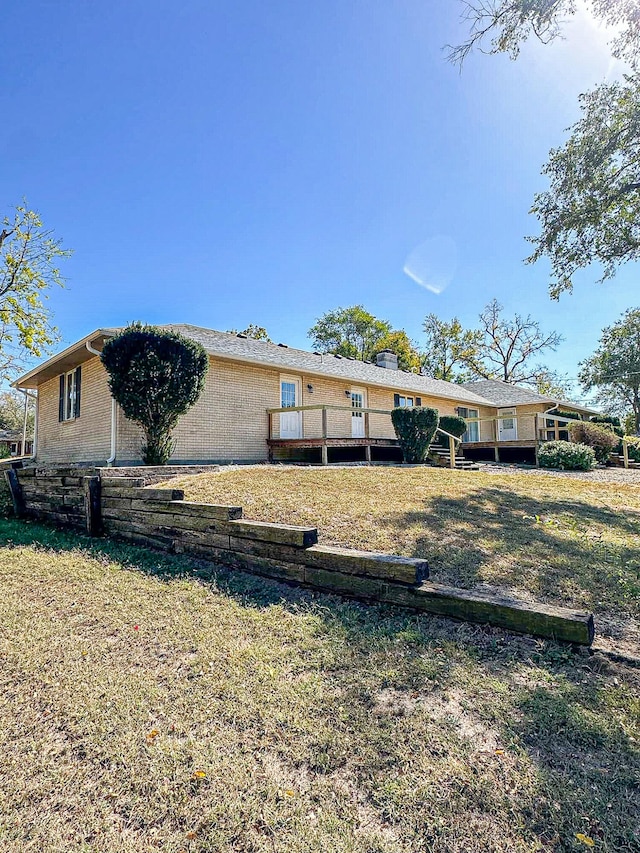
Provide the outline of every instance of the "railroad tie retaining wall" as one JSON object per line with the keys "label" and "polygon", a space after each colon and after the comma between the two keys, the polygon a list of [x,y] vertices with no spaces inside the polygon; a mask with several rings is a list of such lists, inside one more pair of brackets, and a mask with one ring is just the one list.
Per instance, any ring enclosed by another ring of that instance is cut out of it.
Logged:
{"label": "railroad tie retaining wall", "polygon": [[98,471],[71,469],[24,469],[6,473],[18,512],[50,522],[72,526],[95,535],[99,532],[141,545],[173,553],[182,553],[217,564],[363,600],[385,603],[474,622],[492,624],[511,630],[589,646],[594,636],[593,615],[429,582],[426,560],[318,545],[317,528],[267,523],[244,519],[242,507],[185,502],[182,490],[147,487],[145,477],[105,475]]}

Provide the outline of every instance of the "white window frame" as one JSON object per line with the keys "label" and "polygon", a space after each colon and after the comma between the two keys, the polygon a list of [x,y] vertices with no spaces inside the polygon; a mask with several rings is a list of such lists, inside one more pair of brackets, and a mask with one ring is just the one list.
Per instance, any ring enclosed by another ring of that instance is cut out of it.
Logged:
{"label": "white window frame", "polygon": [[63,422],[71,421],[76,419],[76,395],[77,391],[76,384],[76,373],[75,369],[65,374],[64,389]]}

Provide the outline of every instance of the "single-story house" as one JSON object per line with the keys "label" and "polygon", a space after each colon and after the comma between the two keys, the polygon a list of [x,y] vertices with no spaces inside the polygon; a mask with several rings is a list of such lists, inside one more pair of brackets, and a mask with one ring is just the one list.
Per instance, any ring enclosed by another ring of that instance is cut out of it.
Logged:
{"label": "single-story house", "polygon": [[19,457],[23,455],[30,455],[33,451],[33,443],[31,439],[27,437],[23,451],[23,430],[0,430],[0,458],[15,457]]}
{"label": "single-story house", "polygon": [[[318,352],[311,352],[190,325],[174,324],[163,326],[202,343],[209,356],[210,366],[204,391],[195,406],[183,416],[175,432],[173,463],[254,462],[277,458],[315,460],[354,458],[381,458],[398,452],[389,411],[396,406],[433,406],[443,415],[461,414],[469,422],[463,448],[490,447],[498,454],[501,448],[511,446],[535,448],[548,422],[555,429],[553,410],[560,407],[581,417],[593,410],[537,395],[520,388],[523,398],[508,397],[511,387],[500,383],[455,384],[398,369],[397,357],[389,351],[380,353],[375,364]],[[112,399],[99,353],[105,341],[120,331],[117,327],[96,330],[19,378],[15,387],[36,392],[35,460],[42,464],[78,463],[132,465],[140,462],[141,430],[126,417]]]}

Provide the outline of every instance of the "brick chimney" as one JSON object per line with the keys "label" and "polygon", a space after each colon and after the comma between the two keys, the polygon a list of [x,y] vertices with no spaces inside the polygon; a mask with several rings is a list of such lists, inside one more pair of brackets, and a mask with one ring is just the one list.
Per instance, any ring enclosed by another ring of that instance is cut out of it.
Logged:
{"label": "brick chimney", "polygon": [[394,370],[398,370],[398,357],[393,351],[386,349],[378,353],[376,357],[376,362],[377,366],[387,369]]}

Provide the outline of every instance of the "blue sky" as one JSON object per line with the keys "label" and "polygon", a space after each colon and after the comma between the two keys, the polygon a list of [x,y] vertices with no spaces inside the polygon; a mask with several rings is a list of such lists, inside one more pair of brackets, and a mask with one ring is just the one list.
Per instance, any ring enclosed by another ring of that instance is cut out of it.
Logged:
{"label": "blue sky", "polygon": [[[602,327],[636,304],[635,267],[629,266],[611,283],[596,286],[597,269],[582,274],[574,293],[554,304],[547,296],[547,265],[525,266],[526,235],[536,232],[536,221],[527,214],[534,192],[546,186],[539,172],[550,148],[563,140],[563,129],[578,117],[577,94],[622,69],[610,64],[605,35],[583,16],[566,30],[567,40],[550,47],[529,45],[515,64],[504,57],[471,56],[461,74],[445,60],[444,45],[465,37],[456,0],[322,0],[318,3],[196,0],[112,0],[111,4],[38,0],[30,3],[28,27],[19,3],[4,8],[0,57],[0,209],[7,211],[24,195],[75,254],[64,266],[69,287],[51,294],[50,303],[66,344],[98,327],[136,320],[193,323],[224,330],[253,322],[267,327],[273,339],[308,349],[307,330],[319,315],[334,307],[360,303],[421,342],[423,317],[430,312],[472,324],[486,301],[496,296],[510,312],[531,313],[550,329],[560,329],[567,339],[548,362],[574,376],[578,360],[592,353]],[[402,270],[408,256],[418,246],[420,275],[441,272],[450,283],[439,295],[421,287]]]}

